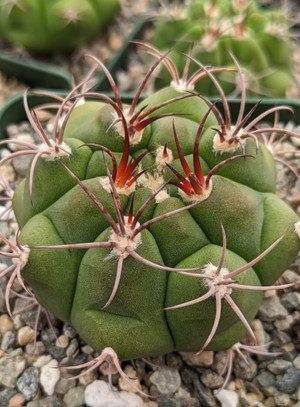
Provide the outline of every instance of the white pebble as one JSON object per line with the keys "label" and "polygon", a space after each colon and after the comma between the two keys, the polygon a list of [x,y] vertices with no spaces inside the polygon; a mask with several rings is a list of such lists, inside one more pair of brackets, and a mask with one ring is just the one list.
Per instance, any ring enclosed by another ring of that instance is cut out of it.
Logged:
{"label": "white pebble", "polygon": [[41,368],[40,382],[43,388],[45,393],[50,396],[54,393],[55,386],[58,381],[60,377],[60,370],[56,367],[58,367],[58,362],[54,359],[51,360],[45,365]]}
{"label": "white pebble", "polygon": [[[21,142],[23,142],[31,144],[35,144],[32,136],[28,134],[20,134],[19,136],[15,137],[15,139]],[[26,149],[27,148],[23,145],[12,143],[7,144],[12,151],[17,151]]]}
{"label": "white pebble", "polygon": [[108,407],[106,406],[115,407],[143,407],[144,405],[143,400],[138,396],[134,394],[123,391],[119,392],[115,392],[110,386],[109,384],[104,381],[100,380],[96,380],[88,385],[85,390],[85,402],[88,407]]}
{"label": "white pebble", "polygon": [[237,407],[239,402],[239,398],[237,394],[234,391],[223,389],[222,390],[218,392],[215,396],[220,402],[222,407]]}

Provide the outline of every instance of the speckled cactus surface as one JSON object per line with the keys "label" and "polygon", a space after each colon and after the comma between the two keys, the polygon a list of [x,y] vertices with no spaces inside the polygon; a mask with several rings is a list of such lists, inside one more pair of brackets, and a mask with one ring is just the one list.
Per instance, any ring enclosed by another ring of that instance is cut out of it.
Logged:
{"label": "speckled cactus surface", "polygon": [[12,44],[17,46],[21,46],[30,51],[42,53],[47,53],[57,51],[71,51],[77,48],[93,38],[107,27],[118,10],[120,5],[119,0],[15,0],[1,1],[0,10],[0,35],[3,39]]}
{"label": "speckled cactus surface", "polygon": [[[239,57],[239,62],[247,78],[248,95],[262,95],[272,97],[285,96],[287,90],[291,89],[292,81],[292,45],[291,41],[292,11],[285,8],[278,9],[273,5],[269,7],[263,7],[253,0],[225,0],[194,0],[184,5],[178,2],[176,7],[172,2],[162,1],[161,10],[158,14],[151,43],[163,52],[176,44],[176,49],[172,54],[172,58],[181,72],[186,60],[178,51],[188,53],[193,45],[192,55],[204,64],[210,64],[214,66],[233,66],[231,59],[226,51],[229,50]],[[235,81],[235,77],[227,73],[220,73],[219,77],[226,92],[235,92],[236,96],[240,91],[240,84]],[[202,81],[200,91],[208,95],[215,94],[215,90],[209,81]],[[160,87],[168,82],[170,76],[163,69],[157,80],[157,86]]]}
{"label": "speckled cactus surface", "polygon": [[[139,102],[141,92],[159,61],[150,70],[130,106],[123,104],[113,79],[102,63],[94,57],[95,64],[104,70],[112,86],[114,97],[86,90],[88,81],[79,85],[62,101],[53,101],[57,111],[51,139],[47,137],[36,115],[28,107],[25,94],[24,101],[29,120],[42,142],[39,146],[14,141],[25,149],[14,153],[3,161],[22,154],[32,154],[33,158],[26,179],[19,184],[13,196],[13,207],[20,229],[16,245],[6,241],[15,255],[12,279],[19,278],[29,297],[34,297],[41,307],[74,326],[84,340],[100,353],[105,349],[96,363],[102,362],[107,355],[107,349],[113,349],[113,361],[130,359],[162,354],[173,351],[226,350],[242,339],[246,331],[256,340],[250,324],[259,309],[264,291],[290,285],[272,286],[294,259],[300,247],[300,242],[294,226],[300,221],[294,211],[276,195],[276,170],[274,157],[266,142],[271,134],[278,132],[284,137],[300,135],[284,129],[276,130],[271,124],[263,128],[256,126],[264,119],[283,110],[293,110],[286,106],[272,108],[260,115],[254,115],[256,107],[245,113],[245,97],[241,101],[238,117],[234,123],[225,96],[210,69],[205,69],[206,74],[220,92],[225,117],[215,104],[197,94],[178,91],[171,87],[164,88]],[[5,297],[9,308],[9,286]],[[232,58],[241,74],[238,63]]]}

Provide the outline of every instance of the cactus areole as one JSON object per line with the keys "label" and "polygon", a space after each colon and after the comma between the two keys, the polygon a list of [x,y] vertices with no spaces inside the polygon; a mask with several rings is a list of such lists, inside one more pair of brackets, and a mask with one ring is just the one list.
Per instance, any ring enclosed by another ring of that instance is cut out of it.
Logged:
{"label": "cactus areole", "polygon": [[[299,252],[300,244],[294,226],[299,220],[294,211],[275,194],[276,169],[273,155],[260,139],[261,131],[255,126],[262,117],[289,107],[275,107],[256,119],[251,111],[245,115],[243,99],[237,122],[233,126],[225,97],[222,98],[225,112],[224,119],[215,105],[197,95],[164,88],[138,104],[139,90],[131,106],[123,105],[113,80],[107,71],[115,96],[114,101],[105,95],[93,93],[78,94],[79,85],[62,102],[57,114],[51,143],[47,139],[37,118],[24,102],[29,119],[38,134],[44,141],[38,149],[27,145],[24,151],[34,156],[26,179],[19,184],[13,197],[13,207],[20,229],[17,246],[10,245],[16,252],[14,274],[19,276],[28,292],[33,294],[41,306],[73,326],[85,341],[99,352],[112,348],[121,360],[158,355],[173,351],[226,350],[242,339],[246,331],[254,337],[250,324],[260,306],[264,290],[269,290]],[[57,125],[60,118],[65,118],[60,129]]]}

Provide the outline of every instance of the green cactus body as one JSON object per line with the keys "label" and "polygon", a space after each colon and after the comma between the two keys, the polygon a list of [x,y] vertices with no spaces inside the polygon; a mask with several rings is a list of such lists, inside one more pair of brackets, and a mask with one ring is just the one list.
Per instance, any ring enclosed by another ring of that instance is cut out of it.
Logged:
{"label": "green cactus body", "polygon": [[49,1],[43,0],[18,0],[15,5],[7,2],[0,7],[0,36],[5,40],[12,44],[23,47],[31,51],[42,53],[47,53],[56,51],[69,52],[77,48],[93,38],[107,26],[119,8],[119,0],[112,0],[108,2],[104,0],[53,0]]}
{"label": "green cactus body", "polygon": [[[200,2],[194,0],[184,7],[182,11],[186,16],[184,25],[182,19],[178,20],[177,27],[174,18],[168,21],[167,17],[161,17],[156,23],[152,44],[162,52],[176,45],[175,50],[169,55],[181,73],[186,61],[181,52],[189,53],[192,42],[194,47],[192,55],[204,65],[232,67],[232,62],[227,51],[231,51],[237,58],[247,78],[249,95],[255,95],[259,94],[269,97],[283,97],[292,86],[292,46],[289,36],[288,17],[277,10],[270,10],[258,7],[255,1],[250,1],[240,5],[234,1],[225,2],[208,0]],[[228,93],[235,91],[239,84],[234,82],[234,75],[219,74],[220,80],[224,91]],[[216,95],[216,90],[210,81],[202,81],[196,86],[196,90],[206,95]],[[168,71],[163,67],[157,81],[157,90],[170,83]],[[176,35],[168,35],[168,28],[170,24]],[[193,72],[198,68],[191,63],[190,71]]]}
{"label": "green cactus body", "polygon": [[[261,142],[257,154],[254,140],[248,138],[245,143],[245,152],[249,156],[228,162],[211,176],[209,199],[199,205],[153,223],[127,242],[131,249],[127,252],[118,252],[120,246],[79,249],[31,249],[27,264],[22,271],[22,276],[32,289],[39,303],[63,320],[72,324],[84,340],[100,352],[108,346],[115,350],[121,360],[166,353],[172,351],[197,351],[203,346],[210,332],[217,306],[213,297],[193,305],[177,309],[162,310],[172,306],[190,301],[205,294],[209,288],[209,280],[184,275],[151,266],[150,262],[176,269],[205,268],[193,274],[212,273],[211,266],[218,266],[222,255],[223,235],[218,221],[222,222],[226,233],[227,247],[222,272],[226,274],[244,266],[258,256],[289,228],[284,238],[259,262],[233,278],[237,284],[255,286],[272,285],[294,258],[300,247],[299,239],[293,228],[299,217],[275,194],[276,173],[273,156]],[[21,245],[40,246],[74,244],[89,242],[115,242],[118,238],[110,223],[87,193],[85,187],[100,202],[115,222],[119,221],[110,191],[103,180],[108,177],[101,149],[91,145],[78,148],[81,144],[96,143],[110,149],[119,166],[123,156],[124,139],[117,125],[105,132],[115,118],[113,108],[105,103],[88,101],[72,110],[64,135],[64,141],[72,150],[71,156],[52,161],[39,158],[35,170],[31,205],[28,176],[18,187],[14,195],[14,210],[21,229],[20,239]],[[142,169],[149,169],[132,185],[118,190],[121,210],[125,215],[136,214],[159,186],[174,174],[162,161],[167,156],[169,165],[183,175],[179,151],[174,140],[174,126],[183,155],[191,167],[197,130],[208,109],[207,104],[196,95],[161,107],[155,114],[186,113],[177,117],[161,117],[146,126],[138,141],[130,145],[130,155],[136,158],[147,149],[152,148],[139,163]],[[244,335],[245,328],[239,318],[223,298],[219,325],[208,349],[228,349]],[[180,192],[176,185],[170,183],[163,195],[158,194],[146,207],[138,221],[141,226],[157,217],[192,204],[188,197]],[[211,110],[200,138],[199,149],[202,167],[205,175],[216,165],[228,158],[241,154],[241,148],[231,152],[213,152],[213,145],[218,121]],[[261,292],[232,290],[232,298],[249,322],[253,319],[262,300]],[[172,88],[166,88],[154,94],[143,102],[135,110],[145,106],[149,108],[179,95]],[[111,303],[103,309],[112,292],[120,263],[122,268],[120,283]],[[61,166],[65,164],[79,180],[81,185]],[[112,159],[105,153],[111,174],[113,170]],[[148,261],[143,263],[131,254],[131,250]],[[131,199],[134,192],[135,196],[132,210]]]}

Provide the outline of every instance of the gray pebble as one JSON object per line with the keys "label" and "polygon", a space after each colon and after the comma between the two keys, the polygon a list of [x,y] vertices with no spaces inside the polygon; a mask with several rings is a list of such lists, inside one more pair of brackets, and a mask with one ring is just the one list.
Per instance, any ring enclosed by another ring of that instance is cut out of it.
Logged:
{"label": "gray pebble", "polygon": [[293,364],[295,368],[300,369],[300,352],[297,357],[293,360]]}
{"label": "gray pebble", "polygon": [[8,355],[0,359],[0,384],[7,387],[14,388],[18,377],[22,374],[26,367],[26,360],[24,356],[23,352],[21,348],[17,348],[12,352]]}
{"label": "gray pebble", "polygon": [[76,330],[71,326],[68,325],[64,325],[63,329],[63,333],[69,338],[71,339],[77,336]]}
{"label": "gray pebble", "polygon": [[292,292],[290,292],[282,295],[281,299],[281,303],[288,309],[291,310],[295,309],[300,310],[300,293],[296,291]]}
{"label": "gray pebble", "polygon": [[36,343],[30,343],[26,345],[25,350],[27,354],[32,355],[38,356],[42,355],[45,351],[45,347],[42,341],[36,341]]}
{"label": "gray pebble", "polygon": [[263,387],[265,387],[273,385],[275,381],[274,375],[271,373],[267,371],[265,371],[256,376],[256,378],[259,384]]}
{"label": "gray pebble", "polygon": [[210,369],[204,369],[201,375],[201,379],[202,383],[206,385],[208,388],[215,389],[219,388],[223,385],[224,381],[223,377],[221,376],[217,373]]}
{"label": "gray pebble", "polygon": [[50,396],[43,399],[40,399],[35,401],[31,401],[28,403],[27,403],[26,407],[65,407],[65,403],[61,400],[54,396]]}
{"label": "gray pebble", "polygon": [[168,394],[175,393],[178,389],[181,383],[181,379],[179,374],[177,370],[176,369],[172,369],[168,367],[163,367],[163,368],[156,370],[150,377],[150,381],[157,386],[158,389],[161,394]]}
{"label": "gray pebble", "polygon": [[0,406],[6,407],[8,405],[9,401],[17,392],[15,388],[6,388],[1,391],[0,392],[0,402],[1,402]]}
{"label": "gray pebble", "polygon": [[272,373],[276,375],[279,375],[284,373],[288,368],[292,367],[292,362],[286,360],[278,359],[276,360],[274,360],[274,361],[267,365],[267,369]]}
{"label": "gray pebble", "polygon": [[279,391],[290,394],[296,392],[300,385],[300,370],[293,367],[290,367],[286,372],[283,376],[283,377],[278,380],[275,384]]}
{"label": "gray pebble", "polygon": [[65,395],[63,399],[63,400],[67,407],[79,407],[84,405],[85,401],[85,396],[84,392],[85,390],[83,386],[79,386],[69,389],[69,390]]}
{"label": "gray pebble", "polygon": [[280,303],[280,299],[277,295],[273,295],[273,296],[265,298],[264,299],[259,311],[259,317],[264,321],[276,321],[274,320],[285,318],[288,314],[288,312],[284,306]]}
{"label": "gray pebble", "polygon": [[288,333],[280,331],[278,332],[277,332],[276,336],[276,340],[282,345],[286,344],[291,342],[291,337]]}
{"label": "gray pebble", "polygon": [[27,401],[32,400],[36,394],[38,390],[39,384],[39,370],[35,367],[28,367],[19,378],[17,382],[17,387],[20,392],[24,395]]}
{"label": "gray pebble", "polygon": [[3,335],[3,337],[1,343],[1,350],[6,351],[12,347],[15,343],[16,339],[16,335],[15,332],[9,331]]}
{"label": "gray pebble", "polygon": [[73,338],[70,343],[70,344],[66,350],[65,354],[67,355],[65,356],[71,356],[75,353],[78,348],[78,340],[75,338]]}
{"label": "gray pebble", "polygon": [[157,402],[159,407],[186,407],[185,401],[181,400],[166,398],[157,398],[156,401]]}
{"label": "gray pebble", "polygon": [[[60,378],[60,379],[56,384],[55,388],[55,392],[59,394],[66,394],[68,391],[76,386],[76,380],[70,380],[71,377],[72,379],[72,375],[70,374],[65,374],[64,376]],[[64,374],[64,371],[62,371],[62,374]]]}
{"label": "gray pebble", "polygon": [[257,366],[253,359],[252,359],[245,354],[245,356],[247,360],[247,362],[241,358],[237,357],[234,362],[234,366],[233,370],[236,377],[241,378],[247,380],[252,380],[255,376],[257,372]]}
{"label": "gray pebble", "polygon": [[196,378],[195,379],[193,383],[194,387],[194,390],[199,401],[201,406],[210,407],[214,407],[217,405],[215,397],[213,395],[210,390],[205,387],[199,380],[200,379]]}
{"label": "gray pebble", "polygon": [[63,358],[65,357],[65,349],[56,346],[56,339],[52,332],[50,328],[45,328],[47,329],[41,330],[41,336],[40,334],[41,340],[44,344],[46,349],[46,353],[50,354],[53,358],[59,361]]}
{"label": "gray pebble", "polygon": [[14,316],[13,325],[14,323],[14,327],[17,331],[18,330],[24,326],[24,321],[21,315],[19,314],[18,314]]}
{"label": "gray pebble", "polygon": [[29,155],[18,156],[13,158],[12,160],[12,164],[17,174],[21,177],[25,177],[29,166],[33,156]]}

